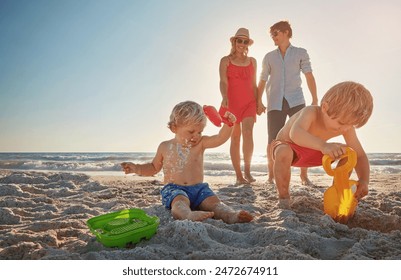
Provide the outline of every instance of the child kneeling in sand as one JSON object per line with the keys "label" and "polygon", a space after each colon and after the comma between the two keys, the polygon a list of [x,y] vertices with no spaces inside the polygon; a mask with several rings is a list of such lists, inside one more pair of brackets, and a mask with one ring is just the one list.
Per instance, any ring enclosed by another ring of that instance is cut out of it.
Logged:
{"label": "child kneeling in sand", "polygon": [[[350,146],[357,154],[357,164],[355,168],[358,178],[358,183],[355,198],[359,200],[368,193],[370,170],[368,158],[357,136],[355,129],[364,126],[370,117],[373,109],[373,99],[370,93],[363,85],[353,82],[342,82],[329,89],[322,99],[320,106],[308,106],[292,116],[278,134],[271,146],[270,152],[274,160],[273,168],[279,199],[279,207],[290,208],[290,199],[289,186],[291,174],[291,166],[302,167],[322,166],[322,158],[325,153],[335,160],[345,153],[345,147]],[[326,142],[330,139],[339,135],[343,136],[346,144]]]}
{"label": "child kneeling in sand", "polygon": [[[203,182],[204,177],[203,170],[203,157],[205,149],[217,147],[226,142],[231,137],[232,127],[225,125],[222,127],[217,135],[209,136],[201,136],[206,124],[206,117],[201,106],[195,102],[189,101],[179,103],[175,106],[170,116],[170,120],[168,126],[175,135],[173,139],[162,142],[159,146],[152,163],[140,164],[125,162],[121,164],[123,169],[126,174],[133,173],[144,176],[151,176],[157,174],[163,167],[164,179],[165,185],[161,191],[163,205],[171,211],[174,218],[182,220],[186,219],[196,221],[201,221],[213,217],[216,219],[221,219],[227,223],[250,222],[253,218],[251,214],[246,211],[236,211],[224,204],[219,199],[209,187],[208,183]],[[228,112],[224,115],[230,122],[235,123],[236,119],[234,115]]]}

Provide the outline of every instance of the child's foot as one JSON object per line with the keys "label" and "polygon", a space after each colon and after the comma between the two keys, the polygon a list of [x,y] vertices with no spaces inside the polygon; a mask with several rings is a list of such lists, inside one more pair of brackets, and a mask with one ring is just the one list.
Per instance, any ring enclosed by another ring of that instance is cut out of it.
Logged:
{"label": "child's foot", "polygon": [[225,217],[224,222],[229,223],[227,224],[242,223],[247,223],[253,220],[253,216],[248,212],[244,210],[241,210],[237,212],[232,212]]}
{"label": "child's foot", "polygon": [[223,203],[220,202],[215,206],[213,210],[215,214],[214,218],[223,220],[224,222],[229,224],[238,223],[244,223],[249,222],[253,220],[253,216],[248,212],[244,210],[236,211],[231,208]]}
{"label": "child's foot", "polygon": [[185,218],[192,221],[201,221],[205,220],[214,216],[214,214],[213,212],[203,211],[193,211],[189,213],[189,215]]}
{"label": "child's foot", "polygon": [[245,223],[249,222],[253,220],[253,216],[248,212],[244,210],[242,210],[238,213],[237,218],[238,216],[238,221],[236,222],[241,223]]}

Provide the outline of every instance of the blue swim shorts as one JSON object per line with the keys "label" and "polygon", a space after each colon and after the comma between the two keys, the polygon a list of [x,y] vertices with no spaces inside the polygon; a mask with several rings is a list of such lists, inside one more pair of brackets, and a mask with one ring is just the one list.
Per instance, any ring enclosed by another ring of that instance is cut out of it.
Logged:
{"label": "blue swim shorts", "polygon": [[164,186],[160,192],[162,197],[162,203],[167,209],[171,209],[171,204],[175,197],[179,195],[182,195],[188,198],[190,202],[190,209],[194,210],[208,197],[216,195],[209,187],[208,183],[202,183],[191,186],[182,186],[170,183]]}

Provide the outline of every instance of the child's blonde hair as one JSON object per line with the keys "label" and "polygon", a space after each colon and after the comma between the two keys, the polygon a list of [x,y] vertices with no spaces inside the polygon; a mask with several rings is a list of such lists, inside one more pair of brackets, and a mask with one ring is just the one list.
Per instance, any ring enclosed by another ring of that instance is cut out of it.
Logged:
{"label": "child's blonde hair", "polygon": [[350,124],[353,124],[357,128],[361,127],[367,122],[371,115],[373,110],[373,99],[369,91],[362,85],[358,83],[350,81],[346,81],[338,84],[329,89],[322,99],[321,104],[325,103],[329,104],[327,114],[333,118],[340,118]]}
{"label": "child's blonde hair", "polygon": [[191,101],[185,101],[178,104],[174,107],[170,116],[170,121],[168,122],[168,126],[170,129],[174,126],[185,126],[191,124],[202,124],[206,125],[206,117],[204,113],[203,109],[200,105],[195,102]]}

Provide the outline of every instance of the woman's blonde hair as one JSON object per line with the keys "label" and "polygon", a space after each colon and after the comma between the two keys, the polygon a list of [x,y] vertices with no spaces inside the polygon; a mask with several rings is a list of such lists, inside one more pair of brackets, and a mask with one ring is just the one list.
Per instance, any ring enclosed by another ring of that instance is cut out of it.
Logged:
{"label": "woman's blonde hair", "polygon": [[367,122],[371,115],[373,110],[373,99],[369,91],[362,85],[358,83],[350,81],[346,81],[338,84],[329,89],[322,99],[321,104],[328,103],[327,115],[333,118],[340,118],[347,123],[352,124],[357,128],[361,127]]}
{"label": "woman's blonde hair", "polygon": [[174,107],[170,116],[170,121],[168,122],[168,126],[170,129],[174,126],[184,126],[192,124],[206,124],[206,117],[204,113],[203,109],[200,105],[195,102],[191,101],[185,101],[178,104]]}

